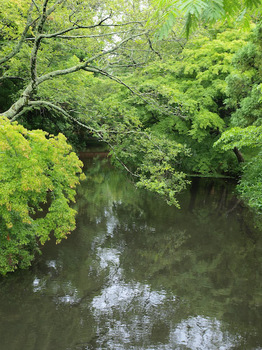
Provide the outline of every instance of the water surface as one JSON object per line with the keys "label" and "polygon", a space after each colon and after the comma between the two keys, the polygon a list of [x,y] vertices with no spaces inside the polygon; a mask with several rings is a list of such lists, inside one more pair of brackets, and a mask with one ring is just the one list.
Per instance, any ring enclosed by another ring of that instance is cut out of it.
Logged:
{"label": "water surface", "polygon": [[180,196],[181,210],[168,206],[159,198],[146,192],[136,190],[128,178],[99,161],[87,165],[87,179],[80,188],[76,205],[78,210],[77,229],[60,246],[50,242],[43,250],[43,254],[28,271],[21,271],[0,280],[0,350],[32,350],[137,349],[150,350],[183,349],[262,349],[262,232],[255,225],[249,212],[239,204],[233,193],[234,185],[228,180],[195,179],[191,187]]}

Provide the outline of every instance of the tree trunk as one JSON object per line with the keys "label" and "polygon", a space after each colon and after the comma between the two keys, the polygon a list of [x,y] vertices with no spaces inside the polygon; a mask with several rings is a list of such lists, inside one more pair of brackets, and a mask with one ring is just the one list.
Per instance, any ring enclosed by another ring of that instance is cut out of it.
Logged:
{"label": "tree trunk", "polygon": [[236,148],[235,146],[233,150],[237,158],[239,163],[241,163],[245,161],[243,156],[242,154],[237,147]]}
{"label": "tree trunk", "polygon": [[11,120],[13,118],[27,105],[30,97],[33,91],[33,87],[32,82],[31,82],[24,91],[22,95],[8,110],[1,114],[3,115],[9,119]]}

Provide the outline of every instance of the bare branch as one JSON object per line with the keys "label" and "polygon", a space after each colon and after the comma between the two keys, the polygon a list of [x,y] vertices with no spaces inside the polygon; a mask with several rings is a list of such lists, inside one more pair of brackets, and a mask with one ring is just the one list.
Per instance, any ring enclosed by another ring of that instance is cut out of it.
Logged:
{"label": "bare branch", "polygon": [[124,169],[134,177],[140,178],[140,176],[132,172],[121,160],[116,154],[114,146],[111,143],[107,142],[106,142],[111,149],[114,154],[114,155],[116,159],[124,168]]}
{"label": "bare branch", "polygon": [[162,57],[160,53],[153,48],[152,43],[149,37],[147,37],[150,49],[157,55],[159,55],[157,56],[161,59],[159,60],[162,60]]}
{"label": "bare branch", "polygon": [[[61,107],[54,104],[50,102],[41,100],[36,100],[38,101],[29,101],[28,106],[37,107],[47,107],[57,111],[58,112],[77,123],[79,125],[83,127],[93,133],[99,135],[104,130],[98,130],[89,126],[88,126],[72,116],[66,111]],[[17,119],[17,117],[14,118]]]}
{"label": "bare branch", "polygon": [[[99,23],[89,26],[83,26],[76,24],[72,26],[58,32],[49,34],[41,34],[41,39],[44,38],[46,39],[51,38],[57,37],[66,39],[85,38],[90,38],[101,37],[120,34],[125,34],[130,32],[132,30],[126,31],[115,32],[109,33],[103,33],[95,35],[80,35],[64,36],[63,34],[67,33],[74,30],[81,29],[93,29],[97,27],[118,27],[127,25],[135,23],[142,23],[138,22],[133,22],[125,23],[117,25],[106,25],[100,24],[104,21],[108,19],[108,17],[99,22]],[[25,40],[35,40],[35,38],[28,38]]]}
{"label": "bare branch", "polygon": [[98,73],[105,76],[114,81],[122,85],[128,89],[131,93],[137,96],[147,104],[155,107],[159,109],[164,113],[165,113],[169,112],[183,120],[187,119],[187,117],[181,114],[181,110],[178,106],[176,109],[169,106],[165,107],[161,107],[163,106],[157,104],[153,99],[154,98],[144,98],[141,93],[136,91],[117,77],[116,77],[101,69],[97,67],[87,66],[89,67],[84,68],[84,70],[91,72]]}
{"label": "bare branch", "polygon": [[31,56],[31,76],[33,88],[36,84],[37,74],[37,57],[38,51],[40,47],[41,41],[41,34],[43,30],[44,23],[46,22],[47,14],[47,5],[49,0],[45,0],[43,5],[42,14],[41,14],[39,23],[37,29],[37,34],[32,51]]}
{"label": "bare branch", "polygon": [[47,18],[56,8],[56,7],[66,1],[64,0],[59,0],[57,1],[56,1],[54,5],[47,10],[46,12]]}
{"label": "bare branch", "polygon": [[[61,35],[71,31],[79,29],[75,26],[73,26],[59,32],[54,33],[50,34],[41,34],[41,39],[44,38],[46,39],[53,38],[69,39],[73,39],[80,38],[78,39],[87,38],[96,38],[109,36],[121,34],[127,34],[131,32],[131,30],[126,31],[114,32],[109,33],[105,33],[90,35],[71,35],[65,36],[67,35]],[[31,41],[36,39],[34,38],[28,38],[25,40],[29,40]]]}
{"label": "bare branch", "polygon": [[[88,64],[96,60],[117,50],[127,42],[133,39],[142,35],[146,34],[148,32],[142,32],[142,33],[135,35],[129,37],[123,40],[117,45],[113,47],[113,48],[95,55],[84,62],[72,67],[66,69],[54,71],[46,74],[42,76],[37,79],[37,85],[38,85],[45,81],[53,78],[57,76],[65,75],[82,70],[88,70]],[[90,71],[93,71],[93,68],[91,68]]]}
{"label": "bare branch", "polygon": [[[80,29],[91,29],[102,26],[106,26],[101,24],[107,20],[111,17],[111,15],[103,19],[98,23],[93,25],[87,26],[79,25],[76,23],[72,26],[68,28],[55,33],[49,34],[41,35],[41,37],[46,38],[51,38],[56,37],[65,33],[69,32],[73,30]],[[48,17],[55,9],[55,7],[65,1],[66,0],[60,0],[58,1],[46,12]]]}
{"label": "bare branch", "polygon": [[28,107],[28,106],[24,108],[18,113],[16,114],[15,115],[12,119],[9,120],[12,122],[13,122],[19,118],[24,114],[34,109],[33,105],[32,107]]}
{"label": "bare branch", "polygon": [[138,24],[142,26],[144,25],[142,24],[147,22],[145,21],[131,21],[133,22],[129,22],[118,24],[105,24],[100,26],[109,27],[117,27],[124,26],[132,24]]}
{"label": "bare branch", "polygon": [[30,98],[33,91],[33,87],[32,82],[30,82],[23,92],[21,97],[6,111],[3,113],[1,114],[3,115],[10,119],[14,118],[22,109],[28,105],[28,102]]}
{"label": "bare branch", "polygon": [[12,80],[23,80],[25,79],[18,76],[3,76],[1,77],[0,78],[0,82],[7,79]]}
{"label": "bare branch", "polygon": [[[96,38],[110,36],[121,34],[127,34],[131,32],[131,30],[127,31],[122,31],[118,32],[104,33],[92,35],[71,35],[73,36],[57,35],[56,37],[63,39],[73,39],[92,38]],[[46,36],[45,37],[46,39]]]}
{"label": "bare branch", "polygon": [[64,2],[66,0],[59,0],[49,9],[47,9],[48,1],[50,0],[44,0],[42,11],[37,29],[37,33],[31,55],[31,76],[33,88],[35,88],[37,84],[36,79],[37,81],[37,57],[38,51],[40,47],[41,41],[41,40],[46,36],[42,34],[44,25],[48,16],[55,10],[57,6]]}
{"label": "bare branch", "polygon": [[[117,160],[124,168],[124,169],[134,177],[138,177],[139,178],[140,176],[132,172],[121,160],[116,154],[114,147],[110,142],[103,137],[103,132],[105,132],[105,130],[98,130],[83,123],[77,119],[71,116],[69,113],[59,106],[47,101],[37,100],[39,101],[31,101],[28,103],[28,107],[25,108],[13,118],[11,120],[12,122],[22,115],[26,112],[35,108],[36,107],[45,107],[50,108],[60,113],[73,121],[93,134],[94,134],[102,141],[106,142],[114,154],[114,155]],[[125,133],[136,133],[136,131],[128,131]],[[143,132],[139,132],[138,130],[138,133],[142,134],[146,134]]]}
{"label": "bare branch", "polygon": [[[186,39],[183,43],[181,38],[177,38],[177,36],[174,30],[173,30],[171,31],[174,36],[173,40],[177,42],[181,48],[183,50],[185,47],[187,41]],[[173,41],[171,40],[166,40],[169,41]]]}
{"label": "bare branch", "polygon": [[110,15],[109,15],[103,19],[98,23],[98,26],[100,26],[106,21],[110,18],[111,18],[112,14],[112,10],[110,10]]}
{"label": "bare branch", "polygon": [[142,99],[142,100],[148,104],[148,101],[144,99],[140,93],[133,90],[130,86],[126,84],[121,80],[117,77],[114,76],[103,70],[96,67],[93,67],[89,66],[83,69],[90,72],[98,73],[107,77],[114,81],[115,81],[120,84],[124,86],[135,95]]}
{"label": "bare branch", "polygon": [[123,68],[138,67],[142,67],[146,65],[146,62],[138,63],[122,64],[123,65],[116,63],[112,62],[112,64],[110,61],[108,65],[115,68]]}
{"label": "bare branch", "polygon": [[39,13],[40,13],[40,10],[38,6],[35,1],[36,0],[32,0],[32,1],[36,8]]}
{"label": "bare branch", "polygon": [[[68,28],[55,33],[49,34],[41,34],[41,39],[44,38],[53,38],[66,33],[70,32],[70,31],[78,29],[77,26],[73,26]],[[32,38],[28,39],[28,40],[32,40],[30,39]]]}

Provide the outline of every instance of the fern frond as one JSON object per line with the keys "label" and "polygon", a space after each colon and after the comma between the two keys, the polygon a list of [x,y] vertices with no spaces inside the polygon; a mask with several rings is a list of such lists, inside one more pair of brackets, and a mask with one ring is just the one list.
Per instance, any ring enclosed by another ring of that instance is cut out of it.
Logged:
{"label": "fern frond", "polygon": [[242,6],[241,2],[234,0],[224,0],[223,2],[224,4],[223,8],[224,6],[225,15],[228,16],[232,16],[237,13],[241,10]]}
{"label": "fern frond", "polygon": [[251,27],[252,21],[252,17],[250,13],[246,12],[246,8],[243,12],[244,12],[244,15],[239,16],[236,20],[237,23],[241,25],[241,29],[242,28],[246,30],[249,30]]}
{"label": "fern frond", "polygon": [[159,40],[161,40],[164,38],[166,38],[173,27],[177,16],[176,17],[176,13],[173,11],[171,12],[170,12],[167,18],[164,23],[159,29],[156,34],[156,38]]}
{"label": "fern frond", "polygon": [[243,25],[248,28],[250,25],[251,16],[256,16],[260,18],[262,7],[262,0],[152,0],[153,5],[156,6],[158,17],[163,24],[162,24],[157,37],[162,38],[166,37],[171,30],[175,23],[176,18],[181,17],[185,20],[185,25],[184,30],[187,37],[196,25],[199,22],[203,21],[209,23],[213,23],[218,20],[223,19],[227,19],[228,22],[233,21],[239,25]]}
{"label": "fern frond", "polygon": [[195,29],[199,21],[198,20],[195,16],[190,13],[186,16],[185,21],[185,26],[184,24],[183,33],[184,31],[187,39],[192,31],[193,30]]}
{"label": "fern frond", "polygon": [[160,25],[158,28],[155,34],[155,38],[156,40],[160,40],[167,37],[170,32],[175,24],[177,17],[179,16],[178,7],[179,0],[153,0],[152,3],[155,8],[156,6],[156,10],[151,18],[150,17],[146,25],[150,25],[150,20],[158,18],[159,20]]}
{"label": "fern frond", "polygon": [[180,9],[185,15],[186,17],[190,15],[197,17],[195,18],[200,18],[204,9],[208,6],[207,5],[203,0],[185,0],[181,2]]}
{"label": "fern frond", "polygon": [[250,9],[255,8],[261,6],[261,0],[244,0],[244,3],[245,7],[250,8]]}
{"label": "fern frond", "polygon": [[207,5],[203,12],[202,16],[204,20],[204,21],[213,22],[218,20],[224,17],[225,16],[224,1],[222,0],[209,0],[208,2],[207,0]]}

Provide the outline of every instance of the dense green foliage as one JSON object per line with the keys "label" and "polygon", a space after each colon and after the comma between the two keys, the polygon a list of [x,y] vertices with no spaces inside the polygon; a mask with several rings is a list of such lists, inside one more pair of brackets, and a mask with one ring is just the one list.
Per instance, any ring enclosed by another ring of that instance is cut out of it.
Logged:
{"label": "dense green foliage", "polygon": [[236,159],[232,152],[222,152],[218,149],[213,149],[213,144],[227,126],[229,122],[230,114],[224,103],[227,96],[227,84],[225,79],[234,69],[231,63],[234,53],[245,44],[247,34],[237,30],[229,29],[220,33],[214,33],[213,36],[199,35],[188,43],[178,57],[175,53],[164,61],[155,62],[131,77],[129,84],[138,86],[139,91],[152,103],[143,102],[138,97],[128,98],[126,102],[136,107],[139,118],[145,127],[150,127],[156,135],[163,134],[170,139],[182,143],[191,149],[191,157],[182,159],[182,169],[187,172],[197,172],[202,174],[219,173],[235,173],[238,168]]}
{"label": "dense green foliage", "polygon": [[262,28],[260,23],[255,29],[248,44],[241,48],[234,57],[233,63],[235,68],[233,72],[227,77],[227,91],[228,97],[226,101],[227,106],[233,111],[230,121],[230,129],[224,132],[217,144],[224,150],[236,147],[242,150],[245,156],[246,162],[243,167],[243,175],[239,186],[239,190],[242,196],[248,203],[252,207],[261,212],[262,206],[262,156],[262,137],[261,139],[262,126],[262,108],[261,104],[262,100],[261,90],[262,76],[262,58],[261,54],[262,40]]}
{"label": "dense green foliage", "polygon": [[[109,114],[115,118],[119,115],[128,115],[139,119],[141,123],[141,128],[154,135],[163,135],[167,139],[177,142],[187,148],[189,152],[180,154],[179,160],[176,164],[176,168],[188,173],[198,173],[204,175],[212,175],[227,174],[233,176],[243,173],[242,179],[238,187],[239,192],[244,200],[252,207],[260,211],[262,207],[261,186],[261,98],[261,52],[260,25],[258,24],[252,32],[238,29],[218,27],[216,29],[191,39],[180,52],[177,50],[164,60],[156,60],[145,68],[124,76],[125,82],[141,94],[130,96],[124,88],[97,80],[97,86],[101,85],[108,88],[98,89],[98,93],[95,97],[96,113],[103,115],[109,120]],[[110,113],[104,110],[110,106]],[[238,163],[246,160],[243,165]]]}
{"label": "dense green foliage", "polygon": [[69,207],[70,201],[74,201],[75,188],[78,183],[81,172],[81,164],[75,153],[71,152],[71,146],[67,144],[64,136],[60,134],[56,137],[49,135],[41,130],[29,131],[17,123],[12,124],[5,118],[0,118],[0,182],[1,186],[0,191],[0,270],[2,275],[19,267],[27,267],[33,258],[38,242],[44,244],[49,238],[50,233],[54,231],[57,243],[75,228],[75,211]]}
{"label": "dense green foliage", "polygon": [[[114,162],[128,171],[138,186],[162,195],[169,204],[179,205],[176,196],[188,183],[187,174],[195,174],[209,176],[227,175],[234,176],[244,173],[239,188],[242,197],[257,210],[262,210],[261,145],[260,134],[261,124],[262,58],[261,54],[262,30],[259,22],[261,7],[259,0],[235,1],[174,1],[141,1],[45,0],[4,0],[0,12],[0,18],[3,24],[0,33],[1,56],[0,63],[1,112],[5,117],[0,120],[2,167],[0,171],[1,195],[0,207],[2,248],[0,274],[13,269],[19,264],[27,266],[31,260],[35,244],[39,240],[42,244],[53,230],[58,241],[74,228],[74,214],[68,203],[74,199],[74,189],[80,174],[80,164],[61,133],[78,149],[84,148],[90,138],[105,142]],[[44,217],[36,215],[42,207],[48,211]],[[188,34],[182,38],[183,27]],[[188,36],[194,28],[194,35]]]}

